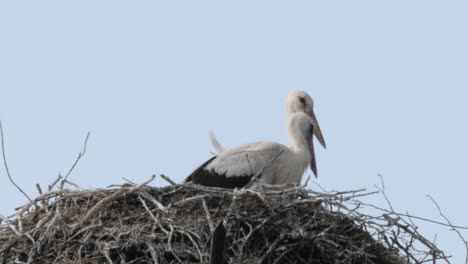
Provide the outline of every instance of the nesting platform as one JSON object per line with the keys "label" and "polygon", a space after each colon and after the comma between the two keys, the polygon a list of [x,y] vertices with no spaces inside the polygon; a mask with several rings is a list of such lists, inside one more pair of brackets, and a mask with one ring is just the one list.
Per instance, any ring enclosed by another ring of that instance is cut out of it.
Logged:
{"label": "nesting platform", "polygon": [[224,263],[313,263],[320,264],[361,263],[392,264],[413,262],[412,258],[398,244],[404,247],[404,240],[408,233],[392,233],[397,224],[378,218],[367,218],[345,202],[367,194],[362,190],[336,193],[320,193],[301,187],[288,187],[284,189],[252,190],[230,190],[204,187],[190,184],[174,185],[158,188],[143,184],[118,186],[109,189],[79,190],[61,189],[44,193],[28,204],[18,209],[15,218],[3,218],[0,228],[0,263],[209,263],[212,233],[218,223],[223,222],[226,230]]}

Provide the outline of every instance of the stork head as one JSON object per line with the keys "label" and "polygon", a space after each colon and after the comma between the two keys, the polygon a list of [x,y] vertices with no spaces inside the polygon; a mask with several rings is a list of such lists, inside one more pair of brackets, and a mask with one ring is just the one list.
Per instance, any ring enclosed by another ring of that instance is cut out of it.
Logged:
{"label": "stork head", "polygon": [[290,115],[296,112],[303,112],[307,114],[312,113],[313,111],[313,101],[311,97],[307,92],[298,90],[290,93],[287,98],[286,103],[286,111],[288,115]]}
{"label": "stork head", "polygon": [[[315,123],[313,131],[313,135],[315,135],[320,144],[326,149],[326,144],[323,136],[318,122],[313,109],[314,105],[313,101],[311,97],[307,92],[298,90],[290,93],[287,98],[286,105],[286,111],[289,116],[297,112],[304,112],[312,118]],[[312,140],[312,135],[309,139]]]}

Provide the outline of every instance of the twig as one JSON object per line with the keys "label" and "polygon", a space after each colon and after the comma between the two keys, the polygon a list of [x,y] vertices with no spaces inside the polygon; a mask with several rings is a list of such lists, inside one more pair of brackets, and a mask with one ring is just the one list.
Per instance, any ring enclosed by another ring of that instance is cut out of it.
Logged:
{"label": "twig", "polygon": [[466,240],[458,229],[458,228],[454,226],[448,218],[443,214],[441,209],[437,202],[429,195],[427,195],[428,197],[434,204],[436,206],[441,217],[443,217],[451,228],[452,231],[456,232],[459,237],[463,242],[465,247],[466,255],[465,260],[465,264],[468,264],[468,244],[467,240]]}
{"label": "twig", "polygon": [[126,192],[128,190],[122,189],[105,198],[101,200],[92,207],[87,213],[80,221],[80,223],[83,223],[90,217],[102,206],[106,203],[112,200],[122,194]]}
{"label": "twig", "polygon": [[139,190],[137,193],[141,196],[145,198],[151,202],[155,205],[156,205],[159,210],[164,211],[166,210],[166,207],[157,200],[151,195],[143,190]]}
{"label": "twig", "polygon": [[174,231],[174,229],[172,225],[168,226],[170,227],[170,232],[168,236],[168,251],[172,253],[174,257],[179,263],[183,263],[182,261],[173,250],[172,247],[172,239]]}
{"label": "twig", "polygon": [[[453,226],[449,224],[434,220],[418,216],[412,215],[407,212],[407,213],[394,212],[377,206],[371,204],[360,202],[363,206],[367,206],[379,210],[383,212],[394,214],[407,217],[410,219],[415,219],[435,224],[450,227],[454,227],[458,229],[468,230],[468,227],[464,226],[454,225]],[[367,193],[369,194],[373,194],[376,192],[370,192],[372,193]],[[361,195],[357,195],[356,197],[359,196],[363,196]]]}
{"label": "twig", "polygon": [[22,232],[21,234],[11,223],[7,218],[2,215],[0,215],[0,219],[4,221],[10,228],[18,237],[22,236]]}
{"label": "twig", "polygon": [[43,193],[39,183],[36,184],[36,188],[38,191],[39,195],[42,195]]}
{"label": "twig", "polygon": [[59,174],[57,178],[55,179],[53,183],[48,186],[48,191],[50,192],[55,186],[63,177]]}
{"label": "twig", "polygon": [[182,230],[180,230],[179,233],[183,234],[189,238],[189,239],[192,243],[196,249],[198,253],[199,257],[200,263],[203,263],[203,255],[201,251],[197,242],[193,238],[190,234],[189,232],[186,232]]}
{"label": "twig", "polygon": [[113,262],[110,256],[109,249],[106,245],[106,248],[102,249],[101,250],[101,251],[105,257],[109,264],[113,264]]}
{"label": "twig", "polygon": [[[385,192],[385,186],[384,181],[382,175],[379,174],[381,182],[381,187],[375,185],[376,188],[381,192],[385,199],[390,209],[390,213],[398,217],[395,219],[390,218],[388,214],[383,215],[384,219],[389,220],[388,225],[398,227],[398,231],[403,230],[407,234],[408,234],[412,237],[413,241],[416,240],[426,246],[430,251],[425,255],[432,254],[434,263],[438,257],[444,260],[448,263],[450,262],[444,252],[441,250],[433,243],[427,239],[418,232],[417,227],[413,225],[404,219],[400,217],[398,213],[395,212],[392,205]],[[409,256],[414,259],[413,255],[409,253],[409,248],[412,248],[414,245],[410,244],[405,247],[399,243],[399,235],[395,235],[394,234],[395,238],[393,242]]]}
{"label": "twig", "polygon": [[82,188],[75,183],[71,182],[72,181],[66,180],[64,178],[63,182],[64,184],[68,184],[76,188],[77,189],[85,189],[83,188]]}
{"label": "twig", "polygon": [[32,201],[32,199],[18,186],[12,178],[7,164],[5,151],[4,138],[3,129],[1,121],[0,122],[0,134],[1,138],[2,152],[5,169],[8,177],[10,181],[31,203]]}
{"label": "twig", "polygon": [[209,226],[211,232],[215,231],[214,230],[214,225],[209,212],[206,202],[204,198],[202,198],[202,204],[205,211],[206,216]]}
{"label": "twig", "polygon": [[180,205],[185,203],[188,202],[200,199],[204,199],[202,198],[209,196],[205,194],[202,195],[199,195],[191,197],[175,202],[174,201],[174,205]]}
{"label": "twig", "polygon": [[129,194],[132,193],[137,190],[143,187],[144,186],[145,186],[156,178],[155,174],[154,176],[153,174],[149,179],[142,183],[136,186],[131,188],[128,192]]}
{"label": "twig", "polygon": [[88,140],[90,135],[90,132],[88,132],[84,143],[83,151],[79,153],[77,158],[72,166],[69,170],[67,174],[65,175],[64,180],[66,180],[74,169],[80,160],[84,155],[86,153],[87,145]]}
{"label": "twig", "polygon": [[304,188],[307,186],[309,181],[311,177],[311,175],[309,174],[305,182],[302,186]]}
{"label": "twig", "polygon": [[239,192],[235,189],[233,194],[232,197],[231,203],[227,212],[224,218],[223,223],[224,226],[227,226],[227,221],[231,214],[235,204],[238,197]]}
{"label": "twig", "polygon": [[137,184],[129,180],[124,177],[121,178],[123,179],[129,183],[134,186],[138,185]]}
{"label": "twig", "polygon": [[243,255],[245,246],[248,241],[253,233],[255,232],[265,224],[271,218],[266,218],[268,219],[265,219],[258,225],[253,229],[252,230],[252,226],[247,223],[247,224],[249,227],[249,233],[245,237],[240,248],[240,252],[238,256],[238,259],[239,263],[242,263],[243,259]]}
{"label": "twig", "polygon": [[162,178],[172,185],[178,185],[168,177],[166,175],[162,174],[159,176]]}
{"label": "twig", "polygon": [[154,215],[148,207],[146,203],[143,198],[142,199],[140,195],[138,197],[140,202],[141,202],[145,209],[154,221],[161,229],[161,230],[167,234],[170,233],[162,227],[161,223],[158,218]]}
{"label": "twig", "polygon": [[150,254],[152,258],[154,264],[159,264],[158,257],[158,255],[152,245],[147,242],[145,242],[150,252]]}
{"label": "twig", "polygon": [[258,171],[254,177],[252,177],[248,183],[241,189],[245,189],[250,188],[253,183],[256,182],[263,172],[266,167],[267,167],[281,155],[284,151],[285,150],[282,150],[276,155],[261,168],[260,171]]}
{"label": "twig", "polygon": [[276,249],[277,244],[283,239],[284,235],[285,234],[281,234],[269,247],[268,249],[262,257],[258,263],[258,264],[262,264],[271,253],[272,252]]}
{"label": "twig", "polygon": [[392,212],[394,212],[394,210],[391,203],[386,194],[385,189],[385,184],[383,178],[381,174],[377,175],[379,176],[381,182],[381,186],[383,187],[380,187],[376,185],[374,185],[382,194],[384,197],[388,205]]}

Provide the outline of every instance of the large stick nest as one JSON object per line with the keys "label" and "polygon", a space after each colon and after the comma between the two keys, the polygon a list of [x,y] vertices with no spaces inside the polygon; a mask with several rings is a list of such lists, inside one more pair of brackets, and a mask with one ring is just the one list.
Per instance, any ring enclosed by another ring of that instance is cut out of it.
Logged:
{"label": "large stick nest", "polygon": [[335,193],[320,193],[300,187],[292,187],[274,190],[227,190],[187,184],[156,188],[142,184],[137,186],[125,185],[109,189],[89,190],[71,190],[64,188],[44,193],[28,204],[18,209],[15,217],[9,219],[4,216],[0,228],[0,262],[7,263],[208,263],[213,229],[219,222],[224,221],[226,232],[224,258],[226,263],[365,263],[390,264],[425,261],[444,257],[442,252],[434,247],[427,251],[425,257],[412,255],[415,241],[428,247],[434,246],[422,238],[410,225],[405,225],[390,214],[374,217],[358,213],[357,209],[347,209],[357,204],[356,198],[367,194],[363,190]]}

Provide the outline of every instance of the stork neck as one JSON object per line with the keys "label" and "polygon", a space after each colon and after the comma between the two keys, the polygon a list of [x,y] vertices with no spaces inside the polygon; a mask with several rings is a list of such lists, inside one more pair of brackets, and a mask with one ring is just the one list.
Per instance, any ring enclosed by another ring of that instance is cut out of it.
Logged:
{"label": "stork neck", "polygon": [[297,125],[295,126],[294,122],[290,122],[288,125],[288,131],[291,142],[292,148],[293,151],[297,152],[308,151],[308,145],[306,135],[303,135]]}

